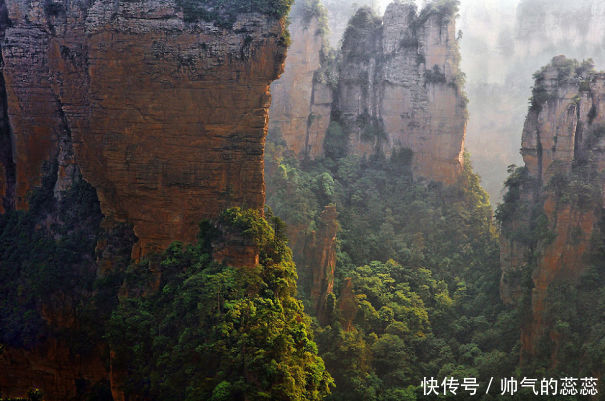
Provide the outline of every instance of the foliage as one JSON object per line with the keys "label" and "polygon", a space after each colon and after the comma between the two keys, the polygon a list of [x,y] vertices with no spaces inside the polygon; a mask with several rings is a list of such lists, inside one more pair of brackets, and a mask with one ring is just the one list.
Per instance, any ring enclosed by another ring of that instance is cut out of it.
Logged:
{"label": "foliage", "polygon": [[361,7],[349,21],[342,40],[342,49],[348,49],[344,57],[348,60],[354,60],[361,61],[368,60],[371,55],[367,50],[368,47],[361,44],[371,40],[375,32],[382,25],[382,18],[376,15],[372,9],[368,7]]}
{"label": "foliage", "polygon": [[[214,224],[202,223],[197,245],[173,244],[161,258],[152,254],[147,262],[121,270],[122,253],[130,254],[132,229],[120,225],[109,231],[100,230],[101,213],[95,191],[83,180],[77,178],[73,186],[57,198],[53,195],[57,174],[56,165],[48,167],[41,186],[31,194],[29,211],[10,211],[0,217],[0,344],[12,347],[34,347],[49,336],[69,345],[74,356],[99,351],[106,339],[117,356],[112,363],[114,368],[129,372],[125,385],[127,392],[163,400],[180,399],[319,400],[329,392],[332,382],[313,341],[309,318],[304,314],[301,302],[296,299],[296,272],[286,243],[283,224],[271,215],[265,220],[258,211],[227,210]],[[257,246],[260,252],[260,265],[255,268],[238,269],[214,263],[210,255],[212,242],[229,233],[236,233]],[[101,238],[106,250],[116,256],[114,270],[98,276],[94,248]],[[78,389],[81,396],[93,400],[111,399],[106,382],[91,387],[84,379]],[[42,318],[42,309],[47,314],[58,313],[74,321],[73,327],[55,327]],[[28,400],[39,400],[39,393],[33,394]]]}
{"label": "foliage", "polygon": [[[554,276],[548,287],[542,303],[540,331],[533,333],[534,349],[531,355],[521,357],[529,362],[521,366],[522,373],[527,375],[536,374],[553,377],[591,377],[603,374],[598,366],[602,366],[605,348],[603,320],[605,311],[605,303],[601,302],[604,292],[602,284],[605,272],[605,215],[602,206],[601,185],[602,177],[593,167],[592,162],[577,158],[569,171],[561,169],[553,174],[544,186],[531,177],[526,168],[509,167],[510,176],[506,182],[507,191],[503,204],[499,206],[496,215],[501,224],[503,235],[518,242],[527,247],[526,268],[512,274],[526,276],[519,279],[519,286],[523,293],[517,309],[520,319],[528,323],[536,306],[532,304],[533,276],[539,263],[542,251],[555,237],[551,229],[557,225],[560,210],[567,207],[575,214],[594,216],[601,219],[592,232],[588,247],[586,234],[579,225],[570,224],[568,235],[570,246],[581,246],[586,248],[582,271],[579,265],[567,265],[565,260],[557,261],[542,260],[542,269],[550,269],[549,263],[555,263],[557,269],[575,272],[570,275],[559,274]],[[550,211],[550,218],[541,210],[547,199],[554,207],[554,211]]]}
{"label": "foliage", "polygon": [[445,74],[441,71],[438,65],[434,65],[432,70],[428,70],[428,68],[425,72],[425,81],[428,83],[446,83],[446,78]]}
{"label": "foliage", "polygon": [[324,140],[324,151],[327,157],[337,159],[345,157],[348,153],[349,141],[348,135],[338,121],[331,121]]}
{"label": "foliage", "polygon": [[508,238],[514,238],[522,242],[528,242],[529,228],[527,224],[518,225],[513,229],[510,222],[517,221],[521,221],[526,222],[524,216],[528,215],[532,207],[529,199],[522,199],[522,193],[535,193],[536,183],[529,175],[527,167],[518,167],[514,165],[509,165],[508,170],[509,176],[505,183],[506,192],[503,198],[503,202],[497,207],[495,215],[496,219],[500,224],[501,234]]}
{"label": "foliage", "polygon": [[[513,350],[518,346],[519,319],[516,310],[505,308],[499,300],[499,248],[489,200],[466,158],[464,172],[458,182],[449,187],[414,179],[411,169],[412,152],[404,149],[395,152],[388,158],[378,155],[368,159],[327,148],[325,158],[301,163],[289,155],[284,143],[278,145],[270,139],[267,149],[267,202],[277,214],[299,229],[311,231],[318,225],[317,216],[325,204],[334,203],[339,213],[338,253],[335,274],[336,306],[327,324],[315,327],[320,353],[336,382],[336,389],[329,400],[374,400],[415,399],[422,376],[436,376],[456,372],[484,378],[490,375],[511,375],[517,361]],[[341,308],[343,294],[338,294],[346,279],[352,279],[357,313],[353,321],[347,321],[347,314]],[[330,182],[328,191],[319,182]],[[300,274],[301,280],[310,280],[306,274]],[[308,287],[310,283],[300,282],[299,286]]]}
{"label": "foliage", "polygon": [[[197,245],[185,246],[179,243],[172,244],[162,257],[160,263],[162,275],[158,290],[142,297],[123,297],[110,322],[108,338],[117,356],[116,366],[128,372],[125,388],[127,393],[146,394],[152,399],[171,400],[320,400],[329,392],[332,380],[326,371],[312,338],[309,318],[304,314],[301,302],[294,298],[296,291],[296,271],[284,239],[257,211],[245,211],[235,208],[222,213],[217,225],[229,231],[236,230],[254,241],[259,247],[261,264],[254,268],[237,269],[215,263],[202,247],[213,238],[201,238]],[[147,266],[139,265],[138,269],[148,275],[152,274]],[[127,281],[126,285],[136,288],[138,283]],[[216,235],[202,230],[201,236]]]}
{"label": "foliage", "polygon": [[[587,80],[594,71],[594,63],[591,58],[580,63],[574,59],[568,59],[562,56],[558,56],[553,58],[550,64],[543,67],[533,75],[535,83],[532,89],[532,96],[530,99],[530,110],[540,112],[544,104],[548,102],[556,101],[559,97],[557,88],[562,87],[566,84],[578,85],[583,90],[589,89]],[[553,70],[556,74],[556,85],[551,85],[545,81]]]}
{"label": "foliage", "polygon": [[419,25],[423,25],[429,17],[433,15],[437,15],[440,20],[440,24],[447,23],[452,20],[458,15],[460,4],[460,0],[435,0],[427,4],[427,5],[420,13],[417,23]]}
{"label": "foliage", "polygon": [[605,355],[605,289],[601,284],[605,278],[605,218],[603,218],[591,238],[591,250],[588,256],[587,267],[577,282],[560,279],[555,281],[549,287],[545,302],[544,320],[551,325],[551,330],[545,330],[543,336],[539,340],[539,354],[533,358],[533,364],[530,368],[547,370],[550,374],[562,377],[592,377],[596,374],[601,374],[600,383],[604,380],[601,369]]}
{"label": "foliage", "polygon": [[378,150],[380,147],[380,143],[387,139],[387,135],[384,129],[383,125],[382,120],[366,112],[358,116],[357,123],[359,126],[361,134],[361,140],[368,143],[374,144]]}

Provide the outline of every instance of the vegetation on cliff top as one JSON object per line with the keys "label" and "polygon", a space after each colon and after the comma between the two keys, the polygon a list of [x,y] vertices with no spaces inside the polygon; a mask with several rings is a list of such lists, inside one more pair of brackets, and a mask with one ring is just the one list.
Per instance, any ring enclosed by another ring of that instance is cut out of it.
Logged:
{"label": "vegetation on cliff top", "polygon": [[[574,59],[569,59],[563,56],[558,56],[553,58],[549,64],[543,67],[533,75],[535,84],[532,90],[532,96],[530,99],[530,110],[540,112],[544,104],[548,101],[556,101],[559,97],[558,89],[568,85],[580,85],[580,89],[588,89],[588,83],[591,75],[595,72],[593,59],[585,60],[581,63]],[[554,79],[554,85],[547,81],[547,79]]]}
{"label": "vegetation on cliff top", "polygon": [[[319,400],[329,393],[332,380],[326,370],[313,341],[309,318],[304,314],[301,302],[296,299],[296,271],[283,236],[256,211],[233,209],[222,214],[217,226],[234,228],[248,236],[259,246],[261,263],[257,267],[240,269],[226,267],[212,261],[203,246],[216,240],[216,230],[203,229],[197,245],[187,246],[175,242],[163,255],[160,263],[162,275],[157,290],[147,295],[122,298],[110,321],[108,335],[111,348],[117,356],[113,366],[128,372],[124,388],[131,394],[146,394],[157,400]],[[153,273],[144,265],[133,266],[137,273],[134,282],[126,281],[126,287],[138,288],[140,280],[151,282]]]}
{"label": "vegetation on cliff top", "polygon": [[[32,193],[29,211],[11,211],[0,217],[0,354],[6,348],[32,348],[53,337],[68,345],[74,358],[104,349],[113,351],[112,368],[128,373],[122,385],[126,394],[153,400],[320,400],[328,394],[333,383],[314,343],[309,319],[296,295],[296,270],[284,236],[283,224],[276,218],[264,219],[258,211],[234,209],[226,210],[214,224],[202,223],[198,244],[187,246],[176,242],[161,255],[151,255],[148,260],[128,267],[121,265],[122,251],[130,252],[132,240],[118,228],[113,233],[100,230],[101,215],[95,190],[80,179],[57,201],[53,194],[58,169],[50,165],[41,187]],[[223,232],[240,235],[258,247],[260,264],[254,268],[237,269],[214,262],[211,255],[213,243],[223,240]],[[78,399],[111,399],[108,382],[92,383],[78,378]],[[99,274],[94,246],[105,237],[105,248],[112,248],[113,270]],[[57,319],[73,323],[58,327]]]}
{"label": "vegetation on cliff top", "polygon": [[327,10],[323,5],[320,0],[300,0],[295,2],[290,13],[289,18],[301,18],[305,26],[308,27],[313,19],[316,19],[318,23],[318,30],[316,33],[323,36],[327,35],[329,31]]}
{"label": "vegetation on cliff top", "polygon": [[[602,383],[604,376],[601,368],[605,359],[605,344],[603,320],[605,316],[605,289],[602,285],[605,275],[605,211],[602,204],[602,190],[603,176],[596,165],[598,147],[593,147],[595,134],[601,127],[593,122],[597,112],[593,108],[588,115],[588,124],[580,120],[578,126],[582,135],[575,145],[574,160],[563,170],[554,162],[543,177],[532,175],[528,168],[511,166],[508,171],[510,175],[505,184],[507,191],[496,213],[503,237],[515,248],[519,259],[515,270],[504,273],[503,282],[512,283],[520,295],[515,298],[525,332],[526,341],[521,356],[523,363],[520,368],[524,374],[537,374],[547,377],[598,377]],[[563,94],[571,89],[588,92],[595,72],[592,60],[582,62],[558,56],[534,75],[535,82],[530,110],[538,114],[547,102],[563,101]],[[547,287],[543,298],[536,302],[537,293],[544,288],[533,288],[544,273],[549,275]],[[552,256],[554,240],[565,242],[565,246],[554,250],[557,256]],[[586,222],[591,219],[597,223],[586,233]],[[573,216],[568,222],[564,220],[568,212]],[[574,250],[581,259],[574,261]],[[580,102],[579,94],[571,102]],[[534,319],[539,314],[539,325]]]}
{"label": "vegetation on cliff top", "polygon": [[424,24],[424,22],[431,16],[436,14],[439,18],[441,24],[447,23],[457,17],[459,10],[460,4],[460,0],[434,0],[428,3],[424,9],[420,13],[417,22],[420,25]]}

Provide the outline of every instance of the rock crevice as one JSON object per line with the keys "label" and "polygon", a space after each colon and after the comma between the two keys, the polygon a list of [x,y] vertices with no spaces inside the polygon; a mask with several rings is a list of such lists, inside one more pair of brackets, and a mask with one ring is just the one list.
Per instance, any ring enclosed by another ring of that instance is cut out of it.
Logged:
{"label": "rock crevice", "polygon": [[501,261],[502,269],[501,295],[506,304],[520,301],[524,291],[523,276],[530,277],[533,286],[529,295],[531,302],[529,317],[522,325],[522,354],[528,357],[535,355],[540,338],[550,332],[552,323],[545,319],[550,287],[559,282],[575,283],[587,267],[586,257],[591,250],[591,238],[598,226],[605,203],[605,134],[605,110],[599,100],[605,96],[605,74],[594,71],[590,63],[581,63],[559,56],[537,73],[532,102],[523,130],[522,153],[525,164],[522,172],[517,171],[513,182],[509,179],[509,194],[500,210],[502,217]]}

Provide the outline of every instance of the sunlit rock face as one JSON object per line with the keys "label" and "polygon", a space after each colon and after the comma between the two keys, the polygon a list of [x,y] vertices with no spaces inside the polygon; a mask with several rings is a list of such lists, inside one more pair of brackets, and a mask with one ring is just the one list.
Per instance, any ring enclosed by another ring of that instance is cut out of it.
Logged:
{"label": "sunlit rock face", "polygon": [[551,322],[546,321],[544,316],[549,288],[554,282],[563,280],[574,283],[587,266],[586,256],[591,249],[591,239],[600,222],[605,204],[605,134],[605,74],[596,72],[560,55],[537,74],[533,101],[526,120],[522,137],[522,153],[526,168],[526,174],[517,197],[514,211],[503,223],[504,233],[501,244],[501,258],[503,273],[501,292],[503,300],[508,303],[515,303],[521,298],[524,274],[530,276],[533,283],[531,294],[531,316],[522,324],[522,352],[529,357],[535,354],[539,338],[549,331]]}
{"label": "sunlit rock face", "polygon": [[[317,78],[322,65],[323,52],[326,52],[325,27],[319,14],[306,14],[304,8],[305,0],[299,0],[294,6],[290,16],[289,30],[291,39],[291,45],[288,50],[284,73],[271,86],[272,102],[270,112],[269,131],[271,136],[282,138],[286,141],[290,150],[294,152],[300,159],[314,159],[323,155],[323,145],[326,131],[329,125],[332,100],[332,91],[326,83]],[[321,12],[318,7],[317,12]]]}
{"label": "sunlit rock face", "polygon": [[580,60],[593,58],[597,65],[605,65],[605,4],[598,0],[562,1],[532,0],[466,0],[461,2],[459,25],[463,32],[461,44],[462,67],[467,75],[467,91],[469,95],[469,121],[466,144],[472,158],[474,168],[482,178],[483,184],[490,194],[494,205],[501,200],[502,183],[506,178],[507,165],[514,164],[520,165],[523,161],[519,151],[520,138],[527,110],[527,99],[531,96],[532,74],[559,53]]}
{"label": "sunlit rock face", "polygon": [[349,138],[348,152],[361,155],[379,152],[389,155],[398,149],[405,148],[414,151],[414,175],[451,184],[461,171],[463,147],[467,117],[466,110],[466,100],[462,92],[463,81],[459,69],[459,56],[455,32],[455,20],[448,10],[429,6],[418,14],[414,5],[409,3],[392,3],[387,8],[383,19],[378,18],[368,9],[362,9],[352,18],[343,40],[339,82],[336,91],[333,113],[342,125]]}
{"label": "sunlit rock face", "polygon": [[135,258],[166,246],[173,240],[194,241],[198,221],[217,215],[219,211],[234,205],[260,209],[264,204],[263,153],[270,99],[269,86],[281,71],[286,51],[283,37],[284,21],[258,14],[239,15],[232,28],[220,28],[208,22],[186,22],[181,9],[172,1],[118,2],[103,0],[93,2],[34,2],[22,0],[7,0],[2,44],[5,114],[0,153],[4,172],[0,182],[5,204],[27,209],[27,193],[40,183],[43,165],[50,163],[59,163],[58,191],[66,187],[76,169],[97,191],[103,213],[108,220],[131,222],[139,240],[132,253]]}
{"label": "sunlit rock face", "polygon": [[[104,215],[102,227],[89,227],[93,236],[101,229],[107,234],[97,244],[93,257],[79,268],[102,274],[118,268],[111,253],[120,248],[120,260],[136,259],[166,247],[173,241],[194,242],[200,220],[217,217],[223,209],[233,206],[262,209],[264,204],[263,157],[270,99],[269,86],[281,73],[286,52],[285,20],[254,13],[238,15],[232,27],[220,26],[184,15],[179,1],[163,0],[137,1],[58,1],[2,0],[0,4],[0,41],[2,60],[0,89],[0,212],[29,209],[29,194],[52,176],[50,196],[58,200],[75,184],[85,180],[95,188],[100,205],[97,224]],[[126,375],[112,368],[107,344],[92,344],[89,354],[74,354],[64,339],[49,335],[32,348],[6,348],[0,354],[0,368],[7,373],[0,377],[3,396],[22,396],[33,387],[41,387],[46,401],[78,400],[96,384],[111,385],[114,400],[125,399],[120,387]],[[61,293],[39,313],[52,329],[70,329],[80,324],[73,312],[76,294]],[[236,238],[227,238],[228,243],[217,252],[217,258],[235,266],[250,266],[258,262],[257,248]],[[115,242],[110,232],[131,226],[128,242],[121,237]],[[47,216],[38,229],[52,232],[53,216]]]}

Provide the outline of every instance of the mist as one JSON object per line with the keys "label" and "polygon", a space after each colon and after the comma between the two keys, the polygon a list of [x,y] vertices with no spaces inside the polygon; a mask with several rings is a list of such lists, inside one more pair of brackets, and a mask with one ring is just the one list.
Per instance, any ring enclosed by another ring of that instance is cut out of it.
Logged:
{"label": "mist", "polygon": [[[523,126],[533,82],[532,75],[555,56],[562,54],[580,60],[593,58],[597,69],[605,69],[605,4],[600,0],[580,0],[572,2],[565,0],[461,0],[457,28],[463,33],[460,42],[462,72],[466,73],[466,90],[469,100],[469,117],[466,139],[466,149],[470,154],[475,170],[482,178],[483,185],[491,196],[494,206],[501,200],[503,184],[507,176],[507,166],[523,164],[519,151]],[[336,49],[349,19],[360,6],[370,7],[381,16],[391,0],[360,0],[352,2],[345,0],[323,0],[328,12],[330,31],[329,43]],[[419,10],[426,4],[427,0],[416,0]]]}

